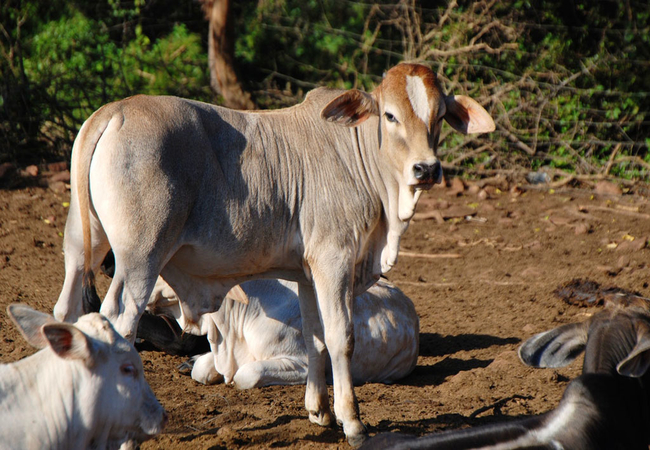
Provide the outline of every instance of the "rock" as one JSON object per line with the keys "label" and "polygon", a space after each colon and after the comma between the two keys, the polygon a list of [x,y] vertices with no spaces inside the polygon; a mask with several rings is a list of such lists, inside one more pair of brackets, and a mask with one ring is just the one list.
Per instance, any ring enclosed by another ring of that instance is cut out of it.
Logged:
{"label": "rock", "polygon": [[462,194],[465,190],[465,186],[463,182],[460,178],[456,177],[451,180],[451,181],[448,192],[449,195],[457,196]]}
{"label": "rock", "polygon": [[65,171],[68,169],[68,165],[66,161],[61,161],[63,162],[56,162],[47,164],[47,170],[51,172],[60,172]]}
{"label": "rock", "polygon": [[27,176],[35,177],[38,176],[39,170],[37,166],[35,165],[31,165],[27,167],[26,167],[24,171]]}
{"label": "rock", "polygon": [[481,190],[481,189],[478,185],[474,184],[471,184],[468,189],[468,193],[472,195],[478,195]]}
{"label": "rock", "polygon": [[575,235],[580,235],[589,233],[591,230],[591,228],[589,224],[583,222],[576,225],[575,226],[574,231]]}
{"label": "rock", "polygon": [[616,266],[621,269],[629,266],[630,264],[630,256],[628,255],[622,255],[618,260]]}
{"label": "rock", "polygon": [[66,183],[62,181],[57,181],[52,183],[48,183],[48,187],[53,191],[60,194],[65,193],[67,189]]}
{"label": "rock", "polygon": [[526,324],[522,329],[525,335],[531,335],[536,334],[536,331],[537,329],[534,325],[530,324]]}
{"label": "rock", "polygon": [[481,200],[485,200],[489,198],[489,196],[488,192],[484,189],[483,189],[478,192],[478,198]]}
{"label": "rock", "polygon": [[526,180],[531,184],[548,184],[551,180],[551,178],[549,174],[545,172],[529,172],[526,176]]}
{"label": "rock", "polygon": [[513,185],[510,189],[510,192],[511,196],[516,197],[520,196],[524,191],[517,185]]}
{"label": "rock", "polygon": [[64,170],[57,173],[56,173],[48,178],[48,185],[52,183],[58,182],[60,181],[68,183],[70,182],[70,173],[68,170]]}
{"label": "rock", "polygon": [[608,195],[621,196],[622,192],[621,188],[616,184],[608,181],[602,180],[604,181],[599,181],[596,185],[594,189],[595,193],[599,195]]}
{"label": "rock", "polygon": [[625,240],[616,246],[616,251],[631,252],[636,252],[641,250],[646,247],[647,243],[647,238],[637,238],[631,241],[629,240]]}

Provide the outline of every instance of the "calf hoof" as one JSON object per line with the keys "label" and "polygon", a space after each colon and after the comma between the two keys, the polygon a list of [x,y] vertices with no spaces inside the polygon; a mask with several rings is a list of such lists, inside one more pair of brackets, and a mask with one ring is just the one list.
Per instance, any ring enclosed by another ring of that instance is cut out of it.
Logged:
{"label": "calf hoof", "polygon": [[309,420],[313,423],[321,426],[326,427],[332,426],[333,422],[333,417],[330,411],[313,412],[309,411]]}

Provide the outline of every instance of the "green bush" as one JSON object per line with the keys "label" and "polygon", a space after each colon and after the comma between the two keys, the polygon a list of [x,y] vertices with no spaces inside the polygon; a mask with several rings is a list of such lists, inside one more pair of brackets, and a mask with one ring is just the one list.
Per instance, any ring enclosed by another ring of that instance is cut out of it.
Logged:
{"label": "green bush", "polygon": [[[67,5],[57,17],[34,26],[29,37],[20,40],[22,56],[13,77],[13,85],[5,87],[0,98],[2,109],[0,127],[7,148],[0,150],[0,158],[17,160],[25,163],[53,157],[68,157],[73,139],[84,120],[103,104],[135,94],[165,94],[211,100],[206,53],[199,34],[188,31],[187,26],[181,23],[173,24],[169,33],[154,39],[143,32],[143,26],[133,19],[141,11],[120,9],[119,5],[111,0],[113,22],[89,18],[75,7]],[[116,38],[114,20],[130,20],[128,30]],[[17,115],[15,97],[24,98],[26,112]],[[27,9],[25,15],[34,16],[38,11]],[[15,96],[13,101],[4,99],[10,95]]]}

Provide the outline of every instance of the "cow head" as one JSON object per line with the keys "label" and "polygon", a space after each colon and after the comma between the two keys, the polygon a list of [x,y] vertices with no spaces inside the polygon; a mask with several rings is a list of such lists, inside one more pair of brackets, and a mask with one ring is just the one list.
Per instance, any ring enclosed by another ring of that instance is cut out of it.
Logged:
{"label": "cow head", "polygon": [[53,392],[52,396],[61,395],[76,399],[76,406],[88,420],[87,425],[93,429],[93,435],[107,436],[110,443],[118,445],[143,441],[161,432],[168,417],[144,378],[142,361],[132,344],[116,332],[111,323],[100,314],[94,313],[82,316],[74,325],[57,321],[50,315],[35,311],[25,305],[10,305],[7,312],[27,341],[37,348],[50,350],[58,357],[55,369],[58,375],[71,378],[64,383],[57,383],[69,389],[62,392]]}
{"label": "cow head", "polygon": [[333,100],[322,110],[321,115],[326,120],[348,126],[358,126],[373,115],[379,117],[379,133],[382,158],[386,160],[399,185],[399,216],[403,221],[411,218],[420,191],[428,189],[442,180],[442,168],[437,156],[437,145],[444,118],[454,129],[464,134],[492,132],[496,127],[488,112],[474,100],[465,96],[445,96],[434,72],[422,65],[402,63],[387,71],[381,84],[370,94],[355,90],[347,91]]}

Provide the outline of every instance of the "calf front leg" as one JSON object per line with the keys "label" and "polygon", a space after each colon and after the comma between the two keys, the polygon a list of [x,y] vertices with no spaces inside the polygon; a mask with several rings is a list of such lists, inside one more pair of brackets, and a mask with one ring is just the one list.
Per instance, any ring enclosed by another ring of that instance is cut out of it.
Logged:
{"label": "calf front leg", "polygon": [[[337,267],[333,264],[334,258],[326,258],[327,264],[320,265],[311,267],[317,302],[324,334],[325,343],[331,359],[334,393],[334,408],[337,421],[342,424],[348,443],[354,447],[360,446],[366,437],[366,429],[359,419],[358,406],[351,374],[351,360],[354,348],[353,300],[352,283],[352,263],[345,265],[345,261]],[[336,253],[340,260],[341,251]]]}

